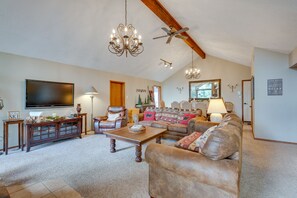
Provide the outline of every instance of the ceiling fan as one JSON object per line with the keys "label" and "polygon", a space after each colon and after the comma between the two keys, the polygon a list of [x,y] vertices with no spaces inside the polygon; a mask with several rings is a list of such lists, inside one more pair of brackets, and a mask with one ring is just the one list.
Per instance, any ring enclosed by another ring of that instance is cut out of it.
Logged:
{"label": "ceiling fan", "polygon": [[169,44],[171,41],[173,37],[179,38],[182,39],[186,39],[189,37],[185,36],[183,36],[180,34],[189,30],[189,28],[187,27],[183,28],[179,30],[177,30],[173,27],[170,27],[170,30],[164,27],[160,28],[165,31],[167,34],[167,35],[156,37],[152,39],[157,39],[166,37],[170,37],[167,40],[166,44]]}

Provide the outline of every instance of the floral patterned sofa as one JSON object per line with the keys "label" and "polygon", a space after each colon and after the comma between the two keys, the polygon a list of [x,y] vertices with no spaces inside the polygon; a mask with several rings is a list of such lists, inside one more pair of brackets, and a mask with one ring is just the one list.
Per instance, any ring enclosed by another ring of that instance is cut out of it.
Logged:
{"label": "floral patterned sofa", "polygon": [[139,116],[140,121],[139,122],[141,125],[167,129],[167,130],[163,136],[163,138],[168,138],[178,140],[190,134],[194,131],[194,124],[191,124],[190,120],[206,120],[206,118],[202,116],[202,112],[200,109],[192,110],[188,110],[168,108],[147,108],[142,115]]}

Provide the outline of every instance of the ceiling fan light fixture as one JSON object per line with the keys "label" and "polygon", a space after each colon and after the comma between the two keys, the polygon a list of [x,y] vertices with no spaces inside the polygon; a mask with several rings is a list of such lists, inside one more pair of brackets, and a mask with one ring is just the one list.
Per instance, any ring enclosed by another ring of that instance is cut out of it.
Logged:
{"label": "ceiling fan light fixture", "polygon": [[129,52],[133,57],[135,57],[143,52],[144,50],[143,44],[141,40],[141,35],[137,35],[137,31],[133,26],[132,24],[127,25],[127,0],[125,0],[125,25],[121,23],[122,24],[119,24],[116,30],[114,29],[113,28],[112,33],[110,36],[110,40],[108,48],[110,52],[119,56],[123,55],[125,53],[127,58]]}

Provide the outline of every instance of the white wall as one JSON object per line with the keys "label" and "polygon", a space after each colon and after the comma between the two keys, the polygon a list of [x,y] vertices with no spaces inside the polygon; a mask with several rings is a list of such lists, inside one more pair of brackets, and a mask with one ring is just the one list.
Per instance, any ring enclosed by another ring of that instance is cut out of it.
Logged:
{"label": "white wall", "polygon": [[[229,101],[233,102],[236,114],[241,117],[242,113],[241,106],[241,96],[238,95],[238,90],[241,94],[242,87],[241,86],[242,80],[251,79],[251,68],[246,66],[231,62],[208,55],[205,60],[199,59],[194,60],[194,66],[197,66],[201,71],[201,77],[197,80],[221,79],[221,95],[225,101]],[[196,81],[194,80],[187,80],[184,76],[185,70],[191,66],[191,62],[182,69],[166,80],[162,82],[163,96],[166,106],[170,106],[171,102],[175,101],[188,100],[189,98],[189,81]],[[233,85],[237,84],[238,85],[233,93],[227,84]],[[184,87],[180,94],[176,88],[177,87]]]}
{"label": "white wall", "polygon": [[[289,69],[289,59],[288,55],[269,51],[267,50],[256,48],[254,52],[254,62],[253,66],[255,81],[254,119],[254,133],[256,138],[260,138],[272,140],[292,142],[297,142],[297,101],[296,103],[297,95],[297,71]],[[283,96],[267,96],[267,79],[279,79],[283,79]]]}
{"label": "white wall", "polygon": [[[135,89],[147,89],[148,85],[151,90],[153,85],[161,85],[158,82],[129,76],[116,74],[78,67],[52,62],[36,59],[2,53],[0,53],[0,97],[3,98],[5,107],[0,112],[0,120],[7,118],[7,112],[15,110],[21,112],[21,117],[23,118],[27,117],[30,110],[25,109],[25,79],[31,79],[51,81],[66,82],[75,83],[75,106],[71,108],[42,109],[45,115],[50,115],[55,112],[58,115],[68,115],[72,112],[76,112],[75,108],[77,103],[81,103],[82,111],[88,113],[88,129],[90,129],[91,101],[90,96],[84,95],[84,94],[90,86],[94,86],[98,90],[99,94],[94,97],[94,116],[104,115],[107,107],[109,105],[110,87],[110,80],[125,82],[126,93],[126,107],[129,108],[133,107],[137,101],[139,92],[138,94]],[[9,146],[15,146],[17,143],[17,133],[16,126],[11,125],[9,133]],[[1,123],[0,128],[0,148],[2,148],[3,139],[2,134],[3,127]],[[141,94],[143,101],[147,93],[148,92]]]}
{"label": "white wall", "polygon": [[296,64],[297,64],[297,48],[291,52],[289,56],[289,65],[290,67]]}

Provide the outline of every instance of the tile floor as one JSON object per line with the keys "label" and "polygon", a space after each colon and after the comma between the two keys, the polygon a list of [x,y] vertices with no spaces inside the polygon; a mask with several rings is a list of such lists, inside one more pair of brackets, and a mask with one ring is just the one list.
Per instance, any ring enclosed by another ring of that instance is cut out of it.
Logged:
{"label": "tile floor", "polygon": [[63,179],[53,179],[55,180],[50,180],[38,183],[16,185],[8,186],[7,189],[11,197],[12,198],[82,198],[82,196],[76,191],[68,185],[67,184]]}

